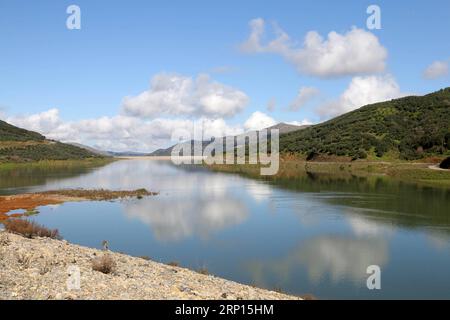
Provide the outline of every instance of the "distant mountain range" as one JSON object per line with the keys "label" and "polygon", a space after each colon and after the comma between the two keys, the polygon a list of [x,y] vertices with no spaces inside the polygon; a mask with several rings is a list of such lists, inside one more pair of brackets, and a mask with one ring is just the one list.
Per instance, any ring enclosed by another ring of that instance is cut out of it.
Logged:
{"label": "distant mountain range", "polygon": [[81,148],[85,149],[91,152],[100,156],[119,157],[126,157],[147,156],[150,154],[148,153],[137,152],[129,151],[120,152],[108,151],[100,150],[83,144],[77,143],[68,143],[68,144]]}
{"label": "distant mountain range", "polygon": [[[200,145],[202,142],[191,140],[186,142],[180,143],[164,149],[159,149],[149,154],[149,156],[171,156],[173,150],[176,146],[180,147],[184,147],[184,149],[188,149],[190,144],[192,153],[193,155],[194,151],[194,145]],[[299,130],[304,129],[308,127],[308,125],[304,125],[300,126],[289,124],[284,123],[280,123],[273,126],[267,128],[267,130],[275,129],[279,130],[280,135]],[[207,146],[211,144],[211,141],[203,141],[202,147],[203,149]],[[244,134],[235,136],[235,138],[246,135]],[[249,135],[249,132],[245,133]],[[255,132],[257,131],[252,131]]]}

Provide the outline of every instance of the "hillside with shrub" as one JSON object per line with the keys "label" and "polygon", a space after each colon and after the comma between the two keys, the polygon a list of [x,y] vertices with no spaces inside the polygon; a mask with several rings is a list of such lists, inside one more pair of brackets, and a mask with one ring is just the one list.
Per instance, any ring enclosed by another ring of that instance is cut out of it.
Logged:
{"label": "hillside with shrub", "polygon": [[55,141],[48,140],[42,135],[38,133],[19,128],[0,120],[0,162],[24,162],[46,160],[76,160],[90,158],[99,158],[100,156],[85,149]]}
{"label": "hillside with shrub", "polygon": [[316,155],[348,156],[354,159],[372,157],[370,158],[414,160],[430,156],[441,156],[450,154],[450,87],[424,96],[411,96],[365,106],[320,124],[309,127],[303,130],[296,131],[280,136],[280,151],[286,153],[301,154],[312,160]]}

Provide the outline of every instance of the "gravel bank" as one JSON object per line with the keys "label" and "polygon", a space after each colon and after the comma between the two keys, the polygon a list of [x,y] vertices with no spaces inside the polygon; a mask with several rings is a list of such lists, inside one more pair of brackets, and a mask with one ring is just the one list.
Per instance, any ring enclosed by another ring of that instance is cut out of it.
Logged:
{"label": "gravel bank", "polygon": [[[185,300],[198,299],[299,299],[299,298],[240,284],[212,276],[200,274],[187,269],[167,265],[118,253],[101,251],[47,238],[28,239],[21,236],[0,231],[0,299],[147,299],[181,299]],[[92,269],[93,262],[106,255],[110,256],[116,265],[114,271],[108,275]],[[77,269],[80,275],[80,288],[76,290],[77,284]],[[68,282],[72,290],[68,289]]]}

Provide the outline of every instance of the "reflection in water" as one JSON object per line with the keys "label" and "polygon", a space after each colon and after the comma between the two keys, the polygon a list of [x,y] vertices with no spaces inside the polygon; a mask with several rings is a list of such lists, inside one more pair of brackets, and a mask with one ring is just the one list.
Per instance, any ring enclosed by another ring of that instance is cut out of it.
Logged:
{"label": "reflection in water", "polygon": [[92,171],[104,165],[100,162],[78,162],[59,163],[57,165],[43,164],[24,164],[10,167],[0,168],[0,195],[5,194],[11,194],[24,192],[32,186],[42,186],[53,181],[70,178],[71,177],[80,177],[92,173]]}
{"label": "reflection in water", "polygon": [[293,263],[297,262],[306,266],[311,280],[316,283],[326,275],[330,278],[332,282],[337,282],[345,279],[349,279],[360,284],[367,277],[366,270],[369,265],[377,265],[382,267],[388,262],[388,250],[387,241],[378,238],[360,239],[344,238],[329,236],[325,236],[307,241],[298,251],[293,253],[292,256],[286,258],[286,263]]}
{"label": "reflection in water", "polygon": [[192,200],[187,199],[183,201],[174,202],[170,199],[165,199],[161,201],[155,201],[152,199],[148,199],[133,203],[126,204],[124,209],[126,214],[130,217],[135,218],[151,227],[154,235],[158,240],[165,241],[178,241],[193,236],[199,236],[204,239],[208,238],[212,233],[228,227],[242,223],[248,215],[248,210],[243,202],[229,198],[195,199],[193,194]]}
{"label": "reflection in water", "polygon": [[278,179],[267,182],[274,186],[309,195],[310,198],[332,206],[340,206],[354,209],[354,212],[367,218],[371,218],[377,223],[384,220],[388,223],[407,228],[437,227],[443,231],[450,233],[450,214],[448,208],[450,208],[450,188],[435,188],[393,180],[386,177],[369,177],[365,178],[350,176],[336,178],[329,174],[315,174],[312,181],[308,175],[292,179]]}
{"label": "reflection in water", "polygon": [[246,264],[246,268],[252,276],[252,281],[259,285],[270,287],[266,280],[271,279],[273,285],[285,285],[300,280],[299,271],[304,266],[310,283],[317,286],[320,282],[329,281],[334,284],[339,282],[350,281],[359,287],[365,284],[367,266],[375,264],[383,268],[388,262],[389,258],[388,239],[376,236],[386,233],[385,231],[377,228],[375,234],[372,222],[357,218],[353,218],[348,220],[357,235],[362,237],[355,238],[346,236],[334,235],[326,235],[306,239],[289,251],[287,255],[268,261],[253,261]]}
{"label": "reflection in water", "polygon": [[[450,268],[450,190],[421,187],[381,178],[336,177],[320,174],[311,174],[288,179],[250,180],[241,176],[209,172],[203,168],[194,166],[178,167],[163,161],[136,160],[132,161],[119,161],[94,170],[72,168],[68,173],[23,171],[0,175],[0,192],[25,191],[64,188],[146,189],[160,192],[159,196],[113,203],[93,202],[66,204],[53,208],[40,208],[40,214],[31,218],[51,228],[58,228],[69,241],[97,248],[103,239],[108,239],[115,249],[135,255],[148,255],[159,261],[179,261],[183,266],[197,268],[204,262],[211,273],[231,279],[272,289],[276,287],[295,294],[312,293],[320,298],[361,297],[373,297],[373,292],[368,292],[365,283],[367,265],[375,264],[382,267],[384,283],[378,297],[400,298],[405,297],[426,297],[449,298],[450,278],[447,273]],[[412,285],[408,278],[415,278]],[[35,173],[38,178],[30,179]]]}
{"label": "reflection in water", "polygon": [[382,222],[383,221],[372,221],[359,216],[354,212],[357,210],[352,209],[353,214],[348,217],[347,219],[355,235],[359,237],[368,236],[373,236],[391,235],[394,231],[393,227],[386,224],[386,221]]}

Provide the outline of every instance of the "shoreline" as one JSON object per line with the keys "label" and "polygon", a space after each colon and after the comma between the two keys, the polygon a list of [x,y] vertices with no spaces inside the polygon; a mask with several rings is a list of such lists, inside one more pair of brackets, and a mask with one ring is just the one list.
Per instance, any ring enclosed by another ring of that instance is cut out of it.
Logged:
{"label": "shoreline", "polygon": [[[118,191],[114,191],[102,189],[62,189],[60,190],[54,190],[32,193],[28,193],[4,196],[0,196],[0,222],[12,218],[16,218],[36,214],[38,207],[52,205],[57,205],[69,202],[96,201],[107,201],[131,198],[141,199],[145,196],[155,196],[159,194],[156,192],[151,192],[144,189]],[[14,211],[24,211],[20,213]]]}
{"label": "shoreline", "polygon": [[386,177],[394,180],[434,187],[443,188],[450,188],[450,170],[433,168],[437,163],[423,162],[416,162],[360,161],[344,162],[320,161],[290,160],[281,159],[278,174],[271,176],[260,177],[260,166],[247,164],[243,165],[206,165],[205,167],[214,172],[237,174],[256,179],[274,180],[279,179],[295,179],[310,174],[327,174],[339,177]]}
{"label": "shoreline", "polygon": [[[146,259],[109,251],[104,251],[72,244],[64,240],[56,240],[48,238],[27,238],[0,230],[0,299],[67,300],[127,300],[131,299],[148,300],[261,300],[303,300],[298,297],[242,284],[210,275],[206,275],[184,268],[165,264]],[[93,270],[93,262],[105,255],[109,256],[116,266],[112,272],[107,274]],[[78,271],[80,285],[78,290],[76,279]],[[71,282],[74,286],[67,287]]]}

